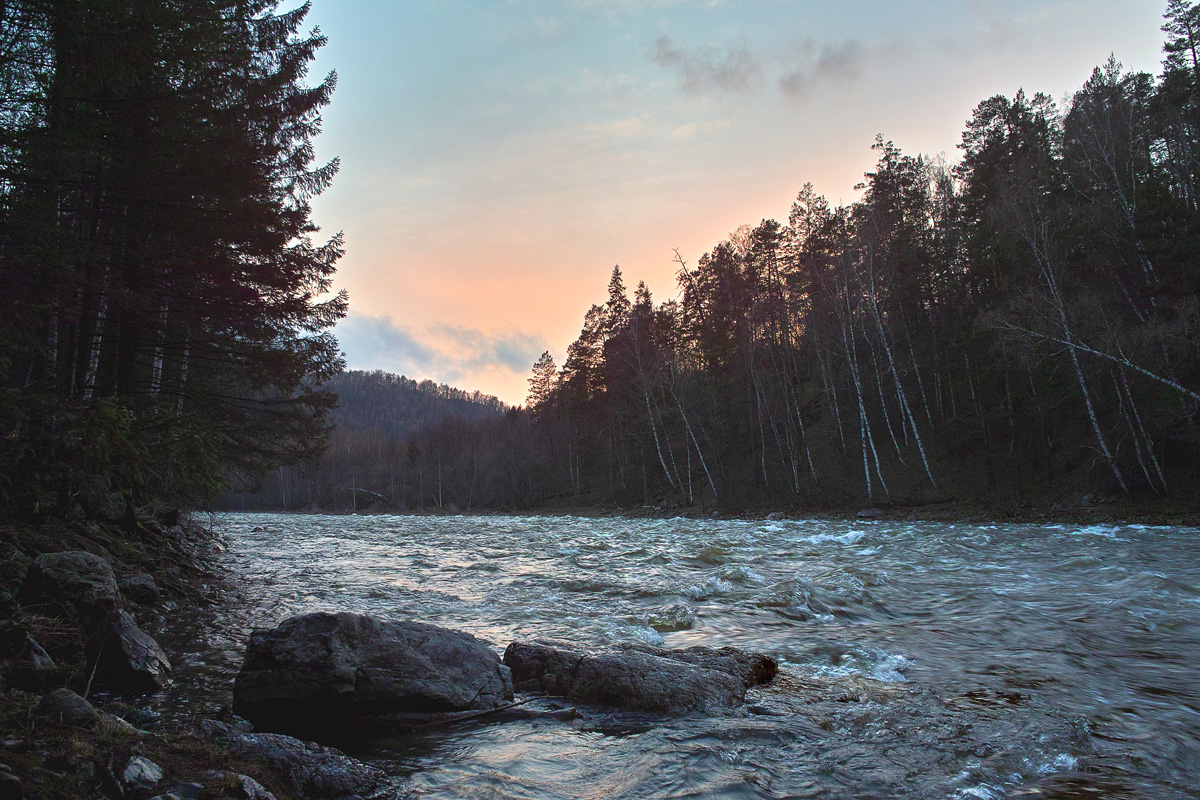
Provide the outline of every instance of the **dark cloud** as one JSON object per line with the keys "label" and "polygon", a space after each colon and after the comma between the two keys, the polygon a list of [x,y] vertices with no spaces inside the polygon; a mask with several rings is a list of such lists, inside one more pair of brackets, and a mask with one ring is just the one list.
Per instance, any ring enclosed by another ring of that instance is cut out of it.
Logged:
{"label": "dark cloud", "polygon": [[752,91],[762,84],[762,66],[759,60],[748,48],[744,42],[735,43],[722,50],[704,46],[689,49],[676,46],[670,37],[664,36],[656,40],[650,59],[660,66],[675,72],[684,91],[694,93],[713,91],[736,93]]}
{"label": "dark cloud", "polygon": [[465,327],[440,326],[421,332],[415,332],[398,324],[388,317],[352,313],[338,324],[336,334],[351,369],[381,369],[419,379],[427,378],[452,384],[479,372],[497,367],[522,373],[527,372],[545,347],[537,336],[518,331],[493,334]]}
{"label": "dark cloud", "polygon": [[853,82],[861,76],[868,54],[862,44],[854,39],[834,45],[825,45],[818,49],[811,41],[804,44],[793,57],[793,63],[800,61],[780,78],[779,85],[781,92],[788,97],[799,100],[806,99],[814,88],[822,85]]}

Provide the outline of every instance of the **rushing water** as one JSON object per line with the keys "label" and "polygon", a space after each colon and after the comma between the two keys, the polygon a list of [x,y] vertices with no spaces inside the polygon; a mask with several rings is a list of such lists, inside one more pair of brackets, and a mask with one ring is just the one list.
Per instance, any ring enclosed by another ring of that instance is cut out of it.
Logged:
{"label": "rushing water", "polygon": [[194,616],[172,701],[204,714],[227,695],[249,631],[306,610],[345,610],[426,621],[470,632],[502,648],[516,638],[556,638],[591,647],[636,640],[671,647],[726,644],[769,653],[782,663],[779,685],[751,692],[746,708],[713,717],[643,718],[586,709],[578,721],[535,719],[458,726],[426,735],[360,744],[354,754],[377,761],[397,777],[398,796],[526,798],[1019,798],[1193,798],[1200,786],[1200,530],[1141,526],[981,525],[883,522],[647,520],[611,518],[226,515],[217,519],[227,548],[219,556],[239,591],[219,608]]}

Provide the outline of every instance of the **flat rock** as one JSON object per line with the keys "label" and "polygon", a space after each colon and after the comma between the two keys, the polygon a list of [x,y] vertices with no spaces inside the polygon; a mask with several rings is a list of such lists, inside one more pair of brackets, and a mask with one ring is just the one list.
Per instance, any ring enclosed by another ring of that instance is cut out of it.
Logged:
{"label": "flat rock", "polygon": [[34,560],[27,574],[21,590],[21,600],[23,605],[54,615],[78,619],[89,625],[113,616],[120,607],[121,600],[113,568],[101,557],[83,550],[41,554]]}
{"label": "flat rock", "polygon": [[325,726],[351,723],[357,719],[396,712],[436,712],[492,709],[513,699],[510,673],[490,646],[468,634],[417,622],[382,621],[368,616],[346,613],[315,613],[290,618],[271,630],[257,630],[251,635],[243,665],[234,682],[234,711],[261,728],[295,732],[319,731]]}
{"label": "flat rock", "polygon": [[227,724],[207,719],[201,726],[206,733],[232,752],[267,764],[279,773],[290,791],[307,798],[341,798],[356,794],[367,794],[385,777],[382,771],[362,763],[333,748],[303,741],[283,734],[261,733],[244,733]]}
{"label": "flat rock", "polygon": [[734,707],[741,704],[745,698],[746,685],[741,678],[728,673],[630,648],[595,654],[587,654],[541,642],[514,642],[505,650],[504,661],[512,671],[514,681],[518,689],[568,697],[581,702],[633,711],[674,714]]}
{"label": "flat rock", "polygon": [[228,773],[212,772],[209,776],[217,780],[224,790],[222,796],[233,798],[237,800],[277,800],[276,796],[260,783],[252,777],[237,773]]}

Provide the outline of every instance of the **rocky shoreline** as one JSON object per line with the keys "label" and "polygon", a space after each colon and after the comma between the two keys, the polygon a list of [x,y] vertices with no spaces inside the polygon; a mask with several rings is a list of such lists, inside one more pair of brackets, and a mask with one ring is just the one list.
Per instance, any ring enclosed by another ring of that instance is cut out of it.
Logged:
{"label": "rocky shoreline", "polygon": [[141,521],[135,532],[91,524],[60,527],[0,527],[0,604],[0,679],[0,800],[109,797],[124,800],[192,800],[196,798],[240,798],[244,800],[345,800],[397,796],[403,789],[383,772],[328,745],[332,741],[466,723],[499,723],[516,719],[578,720],[587,711],[657,715],[723,713],[745,704],[747,689],[771,682],[778,668],[771,658],[727,648],[671,651],[640,645],[589,654],[559,642],[513,642],[501,657],[489,644],[467,634],[417,622],[381,620],[353,613],[303,615],[250,635],[244,664],[233,685],[234,706],[211,719],[164,721],[150,708],[149,695],[170,680],[172,663],[154,637],[170,630],[170,619],[191,604],[218,602],[220,578],[206,562],[219,542],[209,530],[187,520]]}

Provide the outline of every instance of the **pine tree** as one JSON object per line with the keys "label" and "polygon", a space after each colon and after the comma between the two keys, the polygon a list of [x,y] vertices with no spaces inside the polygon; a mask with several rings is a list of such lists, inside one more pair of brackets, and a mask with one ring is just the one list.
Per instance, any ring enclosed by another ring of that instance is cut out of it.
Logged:
{"label": "pine tree", "polygon": [[537,414],[552,397],[557,377],[557,368],[553,358],[548,351],[544,351],[534,364],[532,370],[532,376],[528,381],[530,387],[526,401],[526,406]]}

